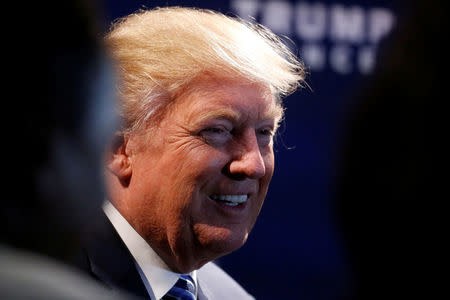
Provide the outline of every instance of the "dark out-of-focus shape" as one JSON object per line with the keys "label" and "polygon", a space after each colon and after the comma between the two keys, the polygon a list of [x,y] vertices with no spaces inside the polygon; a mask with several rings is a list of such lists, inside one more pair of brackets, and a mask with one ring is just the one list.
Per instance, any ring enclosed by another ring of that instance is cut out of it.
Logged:
{"label": "dark out-of-focus shape", "polygon": [[336,212],[342,224],[341,231],[346,244],[354,279],[354,299],[400,298],[415,291],[422,283],[418,280],[424,276],[419,271],[423,258],[421,254],[423,239],[421,227],[423,214],[419,212],[427,200],[424,193],[427,159],[425,152],[424,113],[433,101],[441,96],[442,78],[439,73],[440,62],[443,58],[440,42],[444,20],[443,11],[434,1],[409,1],[403,6],[409,9],[401,16],[398,27],[380,49],[380,65],[357,93],[354,109],[349,116],[348,131],[344,144],[336,206]]}
{"label": "dark out-of-focus shape", "polygon": [[14,3],[5,9],[9,14],[4,50],[6,82],[5,87],[9,92],[3,103],[4,138],[3,142],[5,195],[0,210],[0,299],[127,299],[118,293],[114,294],[68,266],[73,252],[86,231],[100,230],[95,221],[104,198],[101,159],[104,147],[118,124],[114,110],[114,77],[109,59],[105,54],[100,37],[102,22],[98,3],[89,1],[63,1],[56,3]]}

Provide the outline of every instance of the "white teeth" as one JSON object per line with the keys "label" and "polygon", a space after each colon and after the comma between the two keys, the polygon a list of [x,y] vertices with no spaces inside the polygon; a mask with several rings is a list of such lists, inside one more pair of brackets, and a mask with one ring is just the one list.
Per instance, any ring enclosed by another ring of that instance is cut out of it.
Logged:
{"label": "white teeth", "polygon": [[248,195],[211,195],[210,197],[212,200],[225,202],[224,204],[231,206],[236,206],[243,203],[247,201],[248,197]]}

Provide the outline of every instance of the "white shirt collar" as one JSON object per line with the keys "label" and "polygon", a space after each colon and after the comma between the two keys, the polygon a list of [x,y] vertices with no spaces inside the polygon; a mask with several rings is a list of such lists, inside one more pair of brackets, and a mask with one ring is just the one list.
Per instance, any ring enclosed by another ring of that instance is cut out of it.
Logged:
{"label": "white shirt collar", "polygon": [[[141,276],[148,291],[151,297],[156,299],[160,299],[169,291],[179,278],[180,274],[171,271],[164,262],[151,247],[134,229],[113,205],[110,201],[105,201],[103,208],[104,212],[111,222],[134,258],[135,261],[138,266],[138,270]],[[196,271],[190,272],[190,274],[194,280],[197,287]]]}

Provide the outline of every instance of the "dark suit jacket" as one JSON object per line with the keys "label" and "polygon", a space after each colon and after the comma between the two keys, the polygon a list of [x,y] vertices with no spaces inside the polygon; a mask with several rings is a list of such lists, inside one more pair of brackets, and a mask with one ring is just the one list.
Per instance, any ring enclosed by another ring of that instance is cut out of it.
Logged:
{"label": "dark suit jacket", "polygon": [[28,299],[41,300],[59,300],[61,299],[70,300],[139,300],[127,294],[105,289],[105,286],[95,282],[84,273],[54,258],[46,256],[41,253],[33,252],[0,244],[0,299],[15,300],[24,300]]}
{"label": "dark suit jacket", "polygon": [[[76,265],[96,279],[101,282],[114,291],[124,291],[144,299],[151,299],[136,268],[134,260],[131,254],[110,222],[108,218],[104,215],[104,230],[96,232],[92,232],[86,240],[85,245],[76,261]],[[216,300],[221,299],[254,299],[235,281],[220,268],[213,263],[208,263],[197,271],[197,277],[199,289],[198,299],[203,300],[212,299]]]}

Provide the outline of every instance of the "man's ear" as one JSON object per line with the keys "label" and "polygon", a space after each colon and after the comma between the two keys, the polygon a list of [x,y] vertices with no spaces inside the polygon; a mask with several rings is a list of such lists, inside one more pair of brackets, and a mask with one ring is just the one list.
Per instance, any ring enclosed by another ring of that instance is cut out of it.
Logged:
{"label": "man's ear", "polygon": [[131,178],[132,172],[131,162],[130,155],[129,151],[127,151],[128,139],[123,136],[123,134],[116,134],[109,148],[107,153],[106,166],[110,172],[117,176],[121,182],[127,182]]}

